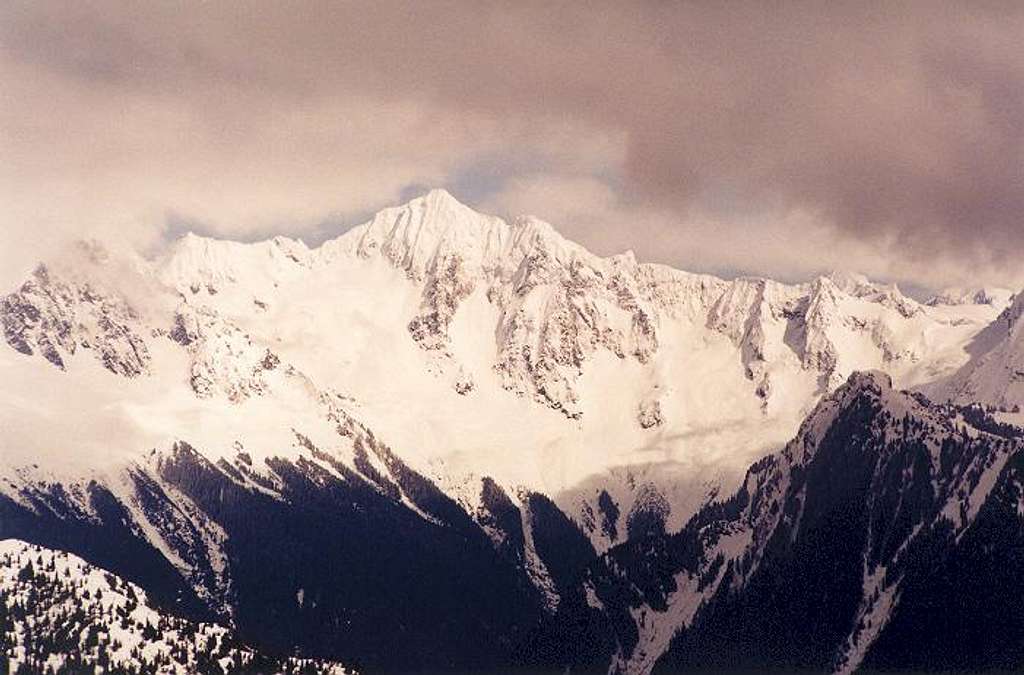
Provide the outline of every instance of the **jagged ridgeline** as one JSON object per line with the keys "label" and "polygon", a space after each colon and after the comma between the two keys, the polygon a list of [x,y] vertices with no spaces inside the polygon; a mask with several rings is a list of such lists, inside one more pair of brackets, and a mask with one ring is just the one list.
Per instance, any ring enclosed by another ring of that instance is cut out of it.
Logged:
{"label": "jagged ridgeline", "polygon": [[[738,484],[747,465],[785,443],[818,398],[858,369],[880,369],[893,375],[900,387],[936,387],[932,398],[1003,405],[1020,394],[1005,377],[989,377],[1023,350],[992,347],[1015,315],[1008,292],[997,289],[945,292],[925,305],[856,274],[836,273],[794,286],[757,278],[721,279],[638,262],[630,253],[603,259],[559,235],[550,225],[529,216],[508,221],[476,212],[436,189],[314,248],[285,237],[249,244],[186,235],[155,260],[144,260],[91,243],[42,265],[18,288],[0,299],[0,322],[13,364],[4,371],[13,391],[31,391],[41,401],[11,396],[4,402],[24,434],[18,470],[29,470],[43,455],[64,468],[69,450],[31,440],[40,410],[83,406],[55,389],[80,392],[80,400],[100,400],[106,418],[64,420],[85,474],[96,467],[82,447],[94,445],[128,463],[153,447],[162,452],[181,439],[216,459],[242,451],[256,457],[257,467],[292,443],[291,429],[312,437],[307,409],[326,410],[321,398],[360,421],[471,512],[479,505],[482,477],[490,477],[512,494],[522,487],[549,495],[583,527],[599,551],[624,540],[633,511],[649,511],[655,493],[664,498],[667,527],[678,530],[710,495]],[[602,527],[602,497],[622,515],[622,527]],[[133,437],[112,445],[101,434],[112,426]],[[64,380],[39,371],[44,364],[66,372]],[[96,366],[126,381],[100,377]]]}
{"label": "jagged ridgeline", "polygon": [[[946,671],[1017,670],[1023,666],[1024,620],[1013,599],[1020,590],[1024,568],[1020,471],[1024,448],[1020,429],[997,422],[978,407],[964,409],[932,404],[922,397],[892,390],[886,376],[856,375],[808,418],[794,442],[752,467],[742,488],[731,499],[706,506],[679,534],[667,537],[662,549],[638,543],[611,552],[621,558],[614,567],[650,569],[653,549],[662,581],[638,608],[660,606],[677,622],[667,652],[658,659],[655,672],[729,672],[763,670],[821,672],[863,670]],[[665,629],[642,630],[631,659],[658,657]],[[628,572],[611,584],[614,589],[631,576]]]}
{"label": "jagged ridgeline", "polygon": [[[480,531],[474,539],[470,523],[431,525],[367,485],[362,496],[308,467],[279,466],[284,501],[242,486],[186,447],[162,467],[162,478],[189,494],[226,532],[233,577],[229,619],[246,645],[258,645],[272,655],[290,654],[298,644],[307,659],[349,653],[369,671],[420,667],[497,669],[509,666],[659,672],[761,669],[824,671],[863,668],[927,670],[1020,668],[1024,625],[1014,599],[1024,577],[1021,555],[1023,441],[1017,428],[997,421],[980,407],[958,408],[893,390],[885,376],[857,374],[811,414],[792,443],[751,467],[741,488],[729,498],[709,503],[677,534],[653,528],[598,557],[582,532],[545,497],[526,496],[532,543],[551,579],[547,606],[524,571],[524,540],[511,498],[490,495],[490,525],[506,537],[504,552]],[[30,548],[7,545],[16,551],[7,578],[26,582]],[[183,613],[182,591],[151,582],[164,607]],[[446,646],[447,631],[467,635],[476,626],[475,645]],[[373,632],[372,625],[394,627],[403,638],[400,661],[392,632]],[[373,517],[362,533],[352,521]],[[403,533],[402,541],[388,544],[390,532]],[[357,509],[340,509],[355,496]]]}
{"label": "jagged ridgeline", "polygon": [[[678,533],[650,533],[609,550],[587,568],[578,597],[562,606],[556,619],[535,643],[533,654],[562,655],[571,669],[619,672],[691,672],[1014,671],[1024,666],[1024,619],[1016,603],[1024,572],[1024,494],[1021,489],[1024,443],[1020,428],[998,422],[980,407],[961,408],[933,404],[921,396],[894,391],[885,375],[856,374],[808,417],[794,441],[751,467],[741,488],[727,499],[709,503]],[[574,653],[565,648],[576,643],[590,646]]]}
{"label": "jagged ridgeline", "polygon": [[835,274],[792,286],[763,279],[724,280],[637,262],[630,254],[600,259],[532,217],[506,221],[477,213],[435,190],[313,249],[285,237],[249,245],[188,235],[155,261],[87,246],[48,262],[0,301],[5,346],[0,351],[0,539],[4,539],[4,649],[14,667],[150,671],[381,672],[599,672],[1019,668],[1020,495],[1021,300],[999,290],[948,292],[925,304],[857,275]]}

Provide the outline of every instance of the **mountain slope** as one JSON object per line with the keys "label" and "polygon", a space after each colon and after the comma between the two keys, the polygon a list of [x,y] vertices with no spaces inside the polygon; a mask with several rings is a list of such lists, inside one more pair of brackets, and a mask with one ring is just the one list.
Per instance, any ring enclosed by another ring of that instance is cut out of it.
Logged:
{"label": "mountain slope", "polygon": [[[941,601],[952,616],[934,640],[954,643],[955,626],[982,619],[969,601],[961,613],[952,604],[971,590],[991,599],[1015,587],[1020,529],[1018,466],[1024,454],[1022,431],[997,423],[979,409],[935,405],[920,396],[894,390],[886,375],[855,374],[807,418],[795,440],[751,467],[739,492],[703,508],[679,533],[653,533],[609,550],[582,582],[587,604],[562,620],[614,635],[609,669],[618,672],[850,671],[861,665],[934,670],[954,665],[981,668],[1016,663],[1011,649],[996,660],[980,630],[976,642],[952,653],[905,647],[909,634],[937,621],[923,619]],[[951,592],[952,581],[996,562],[1013,564],[993,577]],[[981,625],[1003,622],[1001,633],[1024,645],[1017,619],[1004,621],[1013,611],[1007,607]]]}
{"label": "mountain slope", "polygon": [[1020,317],[1024,314],[1024,293],[1019,293],[1013,299],[1012,303],[983,331],[969,345],[970,361],[950,377],[932,384],[924,389],[931,395],[952,400],[964,405],[975,402],[997,407],[1007,411],[1018,410],[1024,402],[1024,328]]}
{"label": "mountain slope", "polygon": [[[964,366],[999,306],[923,305],[856,275],[836,274],[797,286],[746,278],[729,281],[636,262],[630,255],[599,259],[532,217],[509,222],[477,213],[435,190],[313,249],[284,237],[248,245],[187,235],[156,261],[116,257],[91,244],[44,266],[0,302],[0,320],[9,349],[1,349],[0,536],[66,550],[145,588],[159,606],[194,621],[220,621],[271,656],[300,653],[384,672],[411,669],[549,668],[571,663],[647,672],[672,640],[722,588],[733,559],[779,526],[775,515],[717,497],[739,490],[781,503],[793,468],[811,460],[775,455],[812,408],[819,427],[830,404],[815,405],[858,367],[883,367],[903,386],[930,382]],[[878,399],[909,406],[941,436],[951,434],[942,413],[890,392]],[[862,642],[850,634],[849,653],[863,655]],[[590,644],[588,655],[566,652],[572,644]],[[847,384],[845,392],[889,387]],[[860,419],[874,434],[875,417]]]}
{"label": "mountain slope", "polygon": [[[963,347],[1003,308],[995,305],[928,307],[857,275],[837,274],[794,286],[758,279],[724,280],[636,262],[629,254],[602,259],[560,236],[551,226],[530,217],[507,221],[476,213],[440,190],[379,213],[370,221],[314,249],[283,237],[250,245],[187,236],[157,263],[155,273],[191,306],[209,308],[313,378],[351,397],[363,422],[388,439],[416,469],[473,500],[482,475],[492,476],[509,490],[522,486],[551,495],[583,525],[605,490],[627,515],[644,485],[653,484],[671,502],[670,526],[680,527],[713,489],[734,487],[750,462],[783,444],[818,399],[856,369],[879,368],[893,374],[900,386],[913,386],[953,372],[969,358]],[[591,538],[601,548],[615,542],[594,528]],[[530,425],[510,425],[505,421],[528,418]]]}
{"label": "mountain slope", "polygon": [[232,632],[217,624],[195,623],[154,609],[144,589],[65,552],[33,546],[14,539],[0,540],[0,658],[4,658],[4,672],[42,672],[49,667],[55,672],[84,672],[88,670],[123,673],[318,673],[336,675],[352,672],[338,664],[304,658],[271,658],[239,642]]}

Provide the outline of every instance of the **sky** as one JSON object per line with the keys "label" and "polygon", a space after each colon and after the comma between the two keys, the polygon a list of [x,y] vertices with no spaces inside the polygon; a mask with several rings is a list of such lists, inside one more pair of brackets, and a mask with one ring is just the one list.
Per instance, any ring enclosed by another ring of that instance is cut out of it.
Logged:
{"label": "sky", "polygon": [[1024,230],[1024,4],[994,2],[720,3],[661,0],[629,2],[352,1],[142,2],[7,0],[0,6],[0,284],[9,284],[48,251],[77,238],[94,238],[151,251],[185,230],[248,240],[284,233],[314,243],[431,187],[444,187],[476,209],[505,216],[532,213],[601,255],[632,249],[640,259],[724,275],[755,274],[796,281],[838,268],[919,288],[987,284],[1024,287],[1024,269],[1018,260]]}

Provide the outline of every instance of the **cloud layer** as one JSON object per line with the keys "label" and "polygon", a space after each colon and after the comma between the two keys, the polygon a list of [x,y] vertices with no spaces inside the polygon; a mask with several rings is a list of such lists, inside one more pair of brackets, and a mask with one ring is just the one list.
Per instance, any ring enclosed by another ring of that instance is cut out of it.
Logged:
{"label": "cloud layer", "polygon": [[0,152],[0,218],[8,268],[53,238],[112,233],[143,244],[158,240],[170,217],[230,236],[252,237],[278,231],[316,237],[326,234],[324,224],[344,221],[398,199],[410,185],[446,185],[468,202],[504,213],[535,212],[601,253],[631,247],[642,257],[698,269],[799,277],[833,267],[858,268],[879,276],[930,285],[971,282],[1024,283],[1017,256],[1024,239],[1024,86],[1024,12],[1017,3],[845,3],[839,8],[820,3],[548,2],[60,3],[11,1],[0,7]]}

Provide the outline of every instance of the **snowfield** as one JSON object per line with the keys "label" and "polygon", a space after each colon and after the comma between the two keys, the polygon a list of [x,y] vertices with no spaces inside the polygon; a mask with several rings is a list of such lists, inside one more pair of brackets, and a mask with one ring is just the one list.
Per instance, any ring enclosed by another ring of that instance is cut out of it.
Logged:
{"label": "snowfield", "polygon": [[[670,527],[680,527],[712,491],[736,484],[748,464],[785,443],[818,399],[857,369],[882,369],[904,388],[950,376],[968,362],[971,342],[1002,311],[1005,293],[950,293],[927,306],[855,274],[837,274],[794,286],[749,277],[728,281],[637,262],[629,254],[603,259],[562,238],[551,226],[530,217],[506,221],[477,213],[437,189],[313,249],[284,237],[248,245],[187,234],[157,261],[113,259],[94,244],[35,280],[32,292],[11,295],[4,324],[8,342],[45,358],[52,344],[66,373],[48,371],[10,349],[0,356],[5,381],[2,425],[15,439],[3,468],[7,481],[110,472],[181,439],[214,458],[235,455],[239,447],[258,460],[292,452],[294,428],[331,446],[331,430],[308,403],[330,391],[339,405],[391,445],[411,466],[451,487],[464,502],[475,501],[479,476],[490,476],[511,490],[524,487],[551,495],[577,518],[606,489],[628,513],[639,485],[653,484],[670,498]],[[17,311],[22,305],[52,311],[27,328]],[[268,355],[300,375],[289,379],[260,366]],[[102,330],[110,307],[123,308],[120,331]],[[47,427],[45,443],[33,430]],[[611,544],[595,532],[596,545]]]}
{"label": "snowfield", "polygon": [[[358,537],[381,521],[420,536],[452,536],[438,556],[466,554],[466,565],[490,565],[497,550],[508,587],[518,589],[549,618],[585,605],[601,612],[621,611],[637,640],[611,655],[613,669],[649,673],[719,589],[740,589],[759,564],[769,532],[800,523],[747,503],[741,521],[714,516],[737,493],[792,506],[805,498],[790,472],[803,470],[840,411],[865,397],[886,415],[872,421],[882,467],[902,448],[890,427],[905,418],[935,431],[919,438],[932,471],[948,470],[938,438],[996,441],[958,412],[924,403],[984,404],[997,419],[1017,424],[1024,398],[1024,299],[1002,289],[951,289],[924,304],[854,273],[834,273],[796,285],[749,277],[728,280],[637,262],[631,253],[601,259],[531,216],[508,221],[476,212],[436,189],[314,248],[285,237],[245,244],[187,234],[154,260],[111,251],[93,242],[44,262],[22,285],[0,298],[0,437],[0,500],[26,519],[119,529],[159,554],[198,601],[229,627],[239,609],[233,538],[253,531],[231,508],[259,508],[271,516],[349,518]],[[40,560],[68,604],[104,592],[97,613],[130,614],[123,632],[100,633],[111,663],[165,663],[176,673],[198,667],[173,644],[138,637],[149,621],[178,622],[128,600],[142,590],[72,556],[8,540],[0,550],[6,607],[28,592],[17,577],[29,558]],[[703,567],[674,560],[662,593],[621,609],[575,567],[600,556],[609,576],[639,594],[627,564],[609,563],[639,547],[684,537],[700,518],[708,519]],[[939,514],[959,535],[976,520],[1010,457],[1008,440],[933,489]],[[847,633],[833,666],[848,670],[859,664],[899,603],[899,582],[865,557],[858,631]],[[212,623],[188,627],[189,635],[215,644],[234,667],[256,653],[226,639],[230,629]],[[282,591],[296,617],[319,610],[307,580]],[[95,634],[106,621],[97,615],[83,634],[82,658],[99,659]],[[7,628],[9,658],[27,660],[22,623]],[[344,496],[345,503],[320,510],[317,492]],[[884,488],[894,479],[871,470],[865,476]],[[71,635],[52,665],[75,651]],[[518,627],[518,605],[501,619]],[[572,540],[568,555],[550,544]]]}

